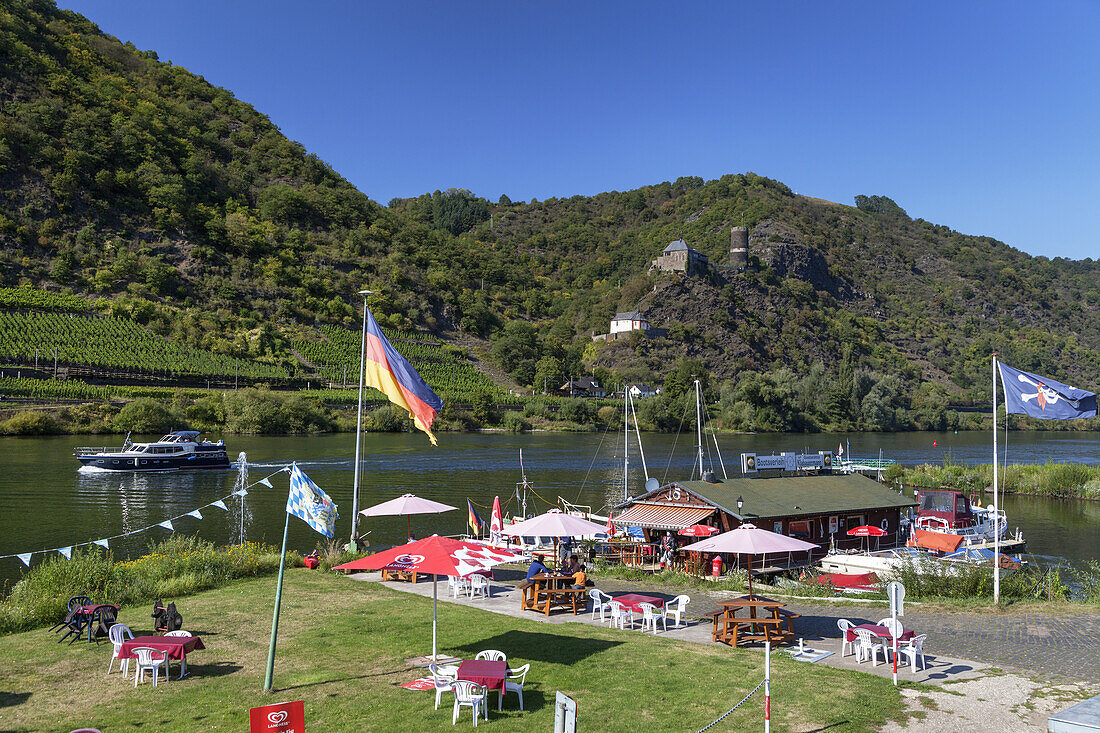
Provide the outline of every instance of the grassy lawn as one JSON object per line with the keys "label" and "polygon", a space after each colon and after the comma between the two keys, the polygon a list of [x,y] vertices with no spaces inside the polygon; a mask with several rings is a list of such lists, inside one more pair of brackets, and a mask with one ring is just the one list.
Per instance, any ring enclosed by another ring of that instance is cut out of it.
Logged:
{"label": "grassy lawn", "polygon": [[[417,731],[450,728],[450,700],[435,711],[433,693],[406,690],[395,686],[422,675],[403,659],[431,652],[431,600],[328,574],[294,569],[286,577],[273,696],[262,693],[275,580],[269,577],[237,581],[226,587],[176,599],[186,629],[203,637],[207,649],[190,654],[188,679],[135,688],[116,672],[105,677],[111,644],[59,646],[44,628],[0,638],[0,731],[63,731],[88,726],[114,731],[247,730],[248,707],[303,698],[308,731]],[[763,656],[760,652],[691,643],[580,624],[550,625],[442,602],[439,607],[440,651],[468,659],[485,647],[504,650],[514,664],[532,663],[525,690],[526,713],[518,711],[515,696],[506,697],[504,713],[498,714],[493,694],[488,728],[503,731],[552,731],[554,691],[560,690],[577,699],[579,723],[586,730],[698,730],[733,705],[763,679]],[[887,719],[902,719],[903,704],[888,679],[789,661],[779,654],[773,657],[773,730],[873,731]],[[763,690],[711,731],[763,729]],[[119,617],[138,635],[149,632],[150,607],[123,607]],[[460,725],[471,726],[468,708]]]}

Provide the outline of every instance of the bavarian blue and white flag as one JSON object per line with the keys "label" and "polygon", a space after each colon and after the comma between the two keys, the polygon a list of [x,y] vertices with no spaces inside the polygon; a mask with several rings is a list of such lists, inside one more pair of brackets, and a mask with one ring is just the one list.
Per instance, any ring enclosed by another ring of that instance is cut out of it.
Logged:
{"label": "bavarian blue and white flag", "polygon": [[1021,371],[999,363],[1007,413],[1022,414],[1041,419],[1060,420],[1097,417],[1097,395],[1045,377]]}
{"label": "bavarian blue and white flag", "polygon": [[329,496],[295,465],[291,468],[290,491],[286,507],[287,512],[305,521],[316,531],[331,539],[335,533],[334,523],[338,517],[337,508]]}

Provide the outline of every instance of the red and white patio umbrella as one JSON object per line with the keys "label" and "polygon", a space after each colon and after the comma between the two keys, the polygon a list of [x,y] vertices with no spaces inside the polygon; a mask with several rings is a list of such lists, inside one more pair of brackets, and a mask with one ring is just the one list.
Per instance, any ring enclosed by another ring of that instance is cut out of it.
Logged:
{"label": "red and white patio umbrella", "polygon": [[684,528],[678,531],[677,534],[682,536],[697,537],[709,537],[720,532],[718,528],[712,526],[695,524]]}
{"label": "red and white patio umbrella", "polygon": [[336,567],[341,570],[380,570],[384,568],[393,568],[403,571],[433,574],[433,611],[432,658],[437,659],[437,575],[465,576],[475,572],[487,570],[498,564],[522,561],[522,555],[482,544],[433,535],[433,536],[374,554]]}
{"label": "red and white patio umbrella", "polygon": [[[760,554],[807,551],[819,547],[814,544],[758,528],[754,525],[746,523],[731,531],[693,543],[682,548],[681,551],[691,551],[753,555]],[[748,574],[749,595],[752,596],[751,563]]]}
{"label": "red and white patio umbrella", "polygon": [[458,509],[452,506],[419,497],[412,494],[405,494],[399,497],[362,510],[358,514],[369,517],[380,516],[406,515],[408,519],[408,536],[411,537],[411,514],[441,513]]}
{"label": "red and white patio umbrella", "polygon": [[881,537],[888,533],[883,529],[872,525],[861,525],[848,530],[846,535],[856,537]]}

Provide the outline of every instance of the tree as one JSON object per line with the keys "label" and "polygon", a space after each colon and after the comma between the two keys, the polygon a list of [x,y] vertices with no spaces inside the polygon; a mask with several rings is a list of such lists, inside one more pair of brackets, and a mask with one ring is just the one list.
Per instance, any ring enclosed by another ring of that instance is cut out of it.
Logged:
{"label": "tree", "polygon": [[536,327],[524,321],[511,321],[494,337],[492,351],[494,358],[517,382],[530,386],[535,376],[539,352]]}

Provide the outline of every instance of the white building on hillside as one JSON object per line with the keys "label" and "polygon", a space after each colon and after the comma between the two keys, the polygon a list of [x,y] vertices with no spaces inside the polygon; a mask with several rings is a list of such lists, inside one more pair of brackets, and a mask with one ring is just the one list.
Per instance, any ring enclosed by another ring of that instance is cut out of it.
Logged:
{"label": "white building on hillside", "polygon": [[610,323],[610,334],[614,334],[622,332],[627,332],[635,330],[648,331],[650,328],[649,321],[645,318],[637,311],[622,313],[616,313]]}

